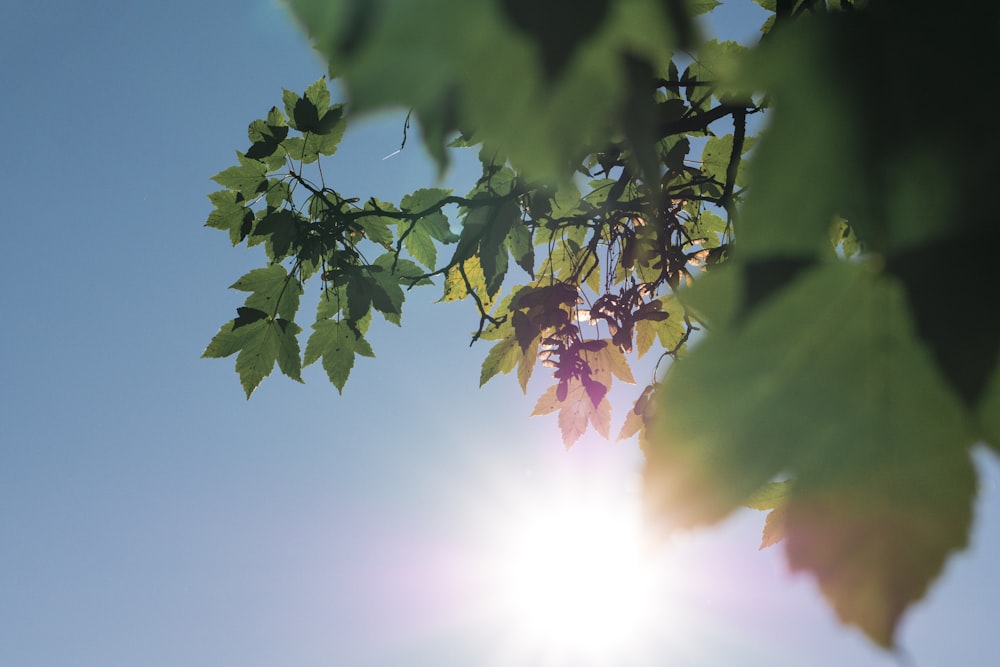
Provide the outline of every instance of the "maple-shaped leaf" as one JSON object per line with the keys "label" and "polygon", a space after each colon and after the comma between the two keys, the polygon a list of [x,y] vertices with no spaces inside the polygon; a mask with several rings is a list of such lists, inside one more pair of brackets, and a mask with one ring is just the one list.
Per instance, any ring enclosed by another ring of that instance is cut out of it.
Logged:
{"label": "maple-shaped leaf", "polygon": [[229,231],[232,244],[237,245],[248,235],[252,227],[254,219],[254,212],[246,206],[246,202],[240,193],[229,190],[222,190],[210,194],[209,198],[215,208],[209,215],[205,225],[212,228]]}
{"label": "maple-shaped leaf", "polygon": [[301,383],[301,361],[297,336],[302,330],[294,322],[262,316],[252,309],[241,309],[240,317],[224,325],[208,345],[202,356],[206,358],[217,358],[229,356],[237,352],[236,369],[248,399],[265,377],[271,373],[276,362],[283,374]]}
{"label": "maple-shaped leaf", "polygon": [[308,224],[296,213],[287,209],[277,209],[277,210],[265,213],[254,229],[254,236],[268,236],[270,256],[279,261],[283,259],[296,251],[296,246],[302,246],[302,236],[308,231]]}
{"label": "maple-shaped leaf", "polygon": [[653,318],[649,317],[635,321],[635,342],[637,354],[641,359],[652,347],[653,343],[657,341],[664,350],[671,351],[680,350],[689,332],[684,307],[674,296],[666,296],[656,300],[660,308],[657,312],[666,315]]}
{"label": "maple-shaped leaf", "polygon": [[[271,169],[276,168],[278,159],[284,160],[284,153],[274,156],[280,147],[280,143],[287,137],[289,129],[282,116],[271,116],[278,123],[272,124],[264,120],[256,120],[251,123],[248,129],[248,136],[252,144],[245,154],[247,158],[262,161]],[[280,114],[275,108],[271,110]]]}
{"label": "maple-shaped leaf", "polygon": [[419,263],[429,268],[433,269],[435,265],[437,256],[437,249],[430,235],[422,224],[423,220],[419,219],[405,227],[401,227],[401,235],[403,235],[403,244],[409,254]]}
{"label": "maple-shaped leaf", "polygon": [[[702,156],[702,170],[705,175],[723,184],[726,180],[730,159],[733,150],[733,134],[720,137],[712,137],[706,143]],[[736,179],[736,186],[743,186],[745,178],[743,173],[746,168],[746,162],[741,160],[739,173]],[[744,154],[752,148],[755,140],[751,137],[744,138],[743,149]],[[718,223],[710,217],[706,220],[706,224]],[[723,228],[717,231],[723,231],[725,227],[723,222]]]}
{"label": "maple-shaped leaf", "polygon": [[693,525],[720,520],[781,472],[793,479],[785,520],[786,547],[792,567],[812,573],[843,622],[856,624],[876,642],[889,647],[900,614],[923,594],[951,552],[965,546],[976,485],[967,449],[973,441],[966,412],[914,331],[902,285],[871,263],[836,263],[810,269],[757,307],[744,323],[716,328],[684,359],[673,366],[658,391],[656,427],[646,450],[645,489],[650,510],[668,524]]}
{"label": "maple-shaped leaf", "polygon": [[473,291],[479,298],[487,312],[491,310],[495,302],[496,296],[487,294],[485,278],[478,256],[472,256],[457,265],[451,267],[446,273],[441,301],[448,302],[460,300],[469,296],[468,286],[471,286]]}
{"label": "maple-shaped leaf", "polygon": [[349,314],[352,321],[362,318],[373,307],[384,315],[388,321],[399,324],[402,304],[404,297],[398,283],[384,266],[376,265],[352,267],[346,274],[346,294]]}
{"label": "maple-shaped leaf", "polygon": [[322,358],[323,366],[331,382],[341,394],[353,367],[356,355],[375,357],[374,352],[366,340],[344,320],[321,320],[312,325],[313,331],[306,345],[304,365],[309,365]]}
{"label": "maple-shaped leaf", "polygon": [[565,400],[558,399],[558,385],[551,386],[541,395],[531,415],[545,415],[559,410],[558,421],[565,447],[569,448],[580,438],[590,425],[605,438],[609,437],[611,406],[605,395],[596,407],[583,383],[577,377],[567,381]]}
{"label": "maple-shaped leaf", "polygon": [[725,220],[711,211],[700,210],[695,219],[685,225],[688,235],[693,239],[698,240],[700,246],[704,248],[716,248],[720,246],[722,237],[728,228]]}
{"label": "maple-shaped leaf", "polygon": [[592,377],[610,389],[613,376],[626,383],[635,384],[635,380],[625,354],[616,345],[610,344],[609,340],[604,340],[605,345],[599,349],[582,353],[583,358],[591,368]]}
{"label": "maple-shaped leaf", "polygon": [[239,166],[230,167],[213,176],[212,180],[233,191],[238,192],[246,199],[250,199],[257,193],[262,191],[262,186],[266,186],[266,165],[259,161],[247,157],[241,153],[237,152]]}
{"label": "maple-shaped leaf", "polygon": [[443,205],[444,200],[452,194],[452,190],[448,189],[432,188],[423,188],[403,197],[400,202],[400,208],[404,211],[416,214],[427,213],[436,209],[440,209]]}
{"label": "maple-shaped leaf", "polygon": [[[854,468],[794,487],[783,518],[787,557],[792,570],[804,570],[814,575],[821,589],[842,621],[859,626],[872,640],[885,647],[893,648],[896,625],[908,606],[923,597],[932,581],[939,575],[949,552],[967,547],[976,490],[976,475],[971,461],[961,442],[936,441],[918,437],[884,442],[864,469]],[[926,420],[908,415],[896,417],[920,423]]]}
{"label": "maple-shaped leaf", "polygon": [[233,289],[252,293],[246,300],[245,306],[261,310],[271,315],[277,315],[289,320],[293,318],[298,309],[302,288],[281,264],[275,264],[265,268],[254,269],[243,276],[229,287]]}
{"label": "maple-shaped leaf", "polygon": [[458,236],[452,233],[447,218],[440,210],[445,199],[450,195],[451,191],[442,189],[422,189],[403,197],[400,204],[401,210],[421,217],[399,222],[399,231],[406,249],[415,260],[427,267],[433,269],[436,263],[437,251],[434,241],[436,240],[442,243],[452,243],[458,240]]}

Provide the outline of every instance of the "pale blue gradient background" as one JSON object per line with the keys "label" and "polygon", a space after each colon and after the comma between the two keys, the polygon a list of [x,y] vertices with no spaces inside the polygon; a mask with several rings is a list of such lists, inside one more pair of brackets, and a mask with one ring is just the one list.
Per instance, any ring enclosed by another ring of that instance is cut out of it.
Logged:
{"label": "pale blue gradient background", "polygon": [[[432,305],[438,290],[412,293],[401,330],[376,321],[370,338],[379,358],[360,361],[342,398],[327,384],[320,368],[308,368],[305,386],[274,376],[247,402],[230,360],[199,360],[202,348],[242,298],[225,287],[259,262],[259,254],[230,249],[225,233],[203,228],[211,175],[229,165],[246,142],[245,125],[280,100],[281,86],[300,91],[324,72],[300,36],[270,0],[177,0],[173,3],[4,1],[0,45],[0,219],[3,242],[0,351],[0,663],[6,667],[524,667],[541,663],[513,654],[499,628],[475,623],[482,583],[475,575],[483,537],[512,489],[539,490],[566,478],[633,494],[640,457],[634,442],[610,443],[589,436],[566,454],[553,418],[527,418],[542,382],[523,396],[511,377],[476,388],[486,345],[467,346],[477,318],[470,304]],[[898,663],[835,622],[808,580],[787,576],[779,550],[755,551],[763,516],[747,512],[662,556],[689,586],[664,599],[662,630],[619,665],[715,667],[887,667]],[[994,563],[1000,550],[1000,500],[996,457],[982,455],[983,492],[971,551],[952,560],[943,578],[902,626],[901,642],[919,667],[989,665],[1000,647],[995,620],[1000,604]],[[435,183],[414,138],[403,153],[383,161],[400,144],[399,114],[354,127],[325,175],[345,195],[393,197]],[[760,21],[749,0],[733,0],[736,22],[727,28],[751,35]],[[474,174],[460,164],[452,177],[465,188]]]}

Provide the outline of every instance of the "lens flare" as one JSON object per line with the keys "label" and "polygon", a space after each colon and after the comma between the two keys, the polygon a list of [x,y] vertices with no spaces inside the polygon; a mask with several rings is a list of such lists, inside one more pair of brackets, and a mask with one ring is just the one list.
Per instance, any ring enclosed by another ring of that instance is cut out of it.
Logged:
{"label": "lens flare", "polygon": [[642,537],[640,515],[636,499],[565,491],[524,504],[509,516],[502,530],[498,531],[494,559],[493,597],[496,611],[515,645],[538,656],[538,665],[567,665],[612,664],[639,644],[651,626],[652,599],[661,571],[653,566]]}

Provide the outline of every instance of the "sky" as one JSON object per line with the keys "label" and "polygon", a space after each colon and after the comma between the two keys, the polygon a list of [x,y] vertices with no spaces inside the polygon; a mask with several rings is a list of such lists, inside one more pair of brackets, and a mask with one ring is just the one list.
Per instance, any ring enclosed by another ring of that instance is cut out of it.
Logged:
{"label": "sky", "polygon": [[[317,366],[306,369],[304,386],[274,375],[247,401],[230,360],[200,360],[205,344],[243,301],[228,285],[263,261],[257,253],[231,248],[225,233],[205,228],[213,175],[233,163],[249,122],[280,102],[282,87],[301,91],[325,70],[273,0],[179,0],[163,3],[4,0],[0,54],[0,125],[7,157],[0,163],[1,223],[8,254],[0,266],[7,319],[0,336],[0,665],[15,667],[547,667],[564,659],[496,605],[496,564],[507,535],[560,501],[615,504],[635,513],[641,457],[635,442],[607,442],[591,433],[566,452],[553,417],[528,417],[544,382],[533,383],[524,397],[513,378],[501,377],[477,390],[485,346],[467,344],[478,320],[472,304],[436,304],[437,291],[414,292],[404,307],[403,328],[376,321],[369,336],[378,358],[359,360],[341,397]],[[780,549],[757,550],[763,515],[746,510],[723,524],[657,546],[644,556],[655,567],[645,591],[651,598],[639,632],[598,663],[619,666],[764,667],[887,667],[901,663],[837,622],[808,578],[788,575]],[[981,491],[971,549],[951,559],[941,579],[903,622],[899,640],[913,665],[987,665],[1000,648],[993,618],[1000,609],[1000,585],[990,569],[1000,548],[1000,469],[995,456],[980,453]],[[401,141],[402,111],[354,124],[325,172],[341,193],[389,200],[438,182],[415,141],[388,160]],[[461,191],[476,177],[468,160],[459,160],[447,179]],[[738,10],[723,27],[751,35],[757,26]]]}

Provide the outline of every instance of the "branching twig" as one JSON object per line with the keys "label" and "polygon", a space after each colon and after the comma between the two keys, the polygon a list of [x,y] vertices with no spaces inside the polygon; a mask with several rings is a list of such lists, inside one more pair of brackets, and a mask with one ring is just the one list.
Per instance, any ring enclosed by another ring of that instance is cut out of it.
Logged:
{"label": "branching twig", "polygon": [[457,264],[458,269],[468,293],[472,296],[476,304],[480,314],[480,322],[477,330],[470,341],[470,347],[479,340],[488,322],[494,326],[498,326],[506,320],[506,316],[499,318],[492,317],[487,311],[481,299],[474,289],[466,273],[463,260]]}
{"label": "branching twig", "polygon": [[403,128],[403,136],[401,144],[399,149],[389,154],[381,159],[385,160],[398,154],[404,149],[407,139],[407,131],[409,127],[410,123],[410,119],[412,112],[412,107],[406,117]]}

